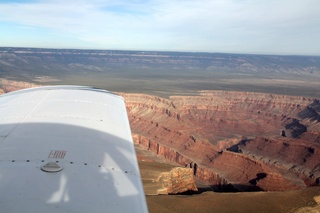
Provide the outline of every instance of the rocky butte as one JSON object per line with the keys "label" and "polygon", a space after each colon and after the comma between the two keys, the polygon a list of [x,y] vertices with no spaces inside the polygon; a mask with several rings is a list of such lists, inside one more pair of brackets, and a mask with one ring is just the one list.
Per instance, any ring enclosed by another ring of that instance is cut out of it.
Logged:
{"label": "rocky butte", "polygon": [[192,168],[175,167],[177,166],[154,162],[139,161],[140,172],[142,177],[143,187],[144,185],[144,191],[146,195],[157,195],[162,194],[160,195],[173,194],[179,194],[189,192],[196,192],[198,191],[194,177]]}
{"label": "rocky butte", "polygon": [[214,91],[202,91],[199,96],[173,96],[168,99],[142,94],[121,94],[125,98],[134,140],[140,147],[168,160],[193,169],[193,173],[198,179],[208,182],[215,191],[278,191],[304,188],[308,186],[319,185],[320,177],[320,106],[319,100],[311,98],[248,92]]}

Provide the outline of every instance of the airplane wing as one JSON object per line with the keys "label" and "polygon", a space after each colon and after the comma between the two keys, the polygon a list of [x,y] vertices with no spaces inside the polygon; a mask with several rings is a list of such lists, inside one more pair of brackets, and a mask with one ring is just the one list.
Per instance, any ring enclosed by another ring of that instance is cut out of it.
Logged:
{"label": "airplane wing", "polygon": [[0,212],[78,212],[148,212],[147,208],[126,110],[124,100],[119,96],[104,90],[78,86],[53,86],[28,89],[10,93],[0,96]]}

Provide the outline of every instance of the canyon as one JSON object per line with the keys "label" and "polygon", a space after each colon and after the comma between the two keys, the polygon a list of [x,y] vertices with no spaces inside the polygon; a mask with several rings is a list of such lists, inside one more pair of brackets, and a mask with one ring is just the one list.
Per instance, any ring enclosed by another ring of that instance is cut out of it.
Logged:
{"label": "canyon", "polygon": [[[214,53],[196,53],[151,51],[44,49],[2,47],[0,51],[0,94],[16,90],[44,85],[86,85],[117,92],[125,98],[142,179],[150,212],[258,212],[294,212],[319,212],[319,205],[310,207],[318,203],[319,189],[319,146],[320,138],[319,134],[320,62],[320,56],[287,56]],[[195,192],[192,196],[180,195],[170,195],[153,196],[159,193],[179,194],[186,190],[191,190]],[[194,188],[193,175],[199,192]],[[249,191],[240,193],[222,193],[239,191]],[[186,172],[180,173],[183,166]],[[307,206],[305,211],[301,206]]]}
{"label": "canyon", "polygon": [[144,94],[121,94],[125,99],[134,141],[138,146],[170,161],[192,169],[196,178],[209,183],[214,191],[280,191],[298,189],[302,189],[309,186],[319,185],[320,177],[320,121],[319,117],[320,107],[319,100],[312,98],[249,92],[215,91],[201,91],[199,96],[172,96],[168,99]]}
{"label": "canyon", "polygon": [[[154,153],[154,155],[174,164],[191,169],[196,179],[208,183],[213,191],[279,191],[301,189],[311,186],[319,185],[320,181],[320,101],[314,98],[251,92],[219,91],[202,91],[196,96],[170,96],[168,99],[146,94],[120,93],[125,99],[134,142],[139,148]],[[18,82],[1,79],[1,85],[2,93],[24,88],[33,87],[38,85],[22,82]]]}

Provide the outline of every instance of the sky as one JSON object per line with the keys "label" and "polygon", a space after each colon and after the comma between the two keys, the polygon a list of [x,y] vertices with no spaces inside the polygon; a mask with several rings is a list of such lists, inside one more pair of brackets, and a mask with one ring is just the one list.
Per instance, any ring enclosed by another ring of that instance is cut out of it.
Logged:
{"label": "sky", "polygon": [[67,48],[84,49],[150,50],[163,51],[221,52],[230,53],[297,55],[320,55],[320,0],[315,0],[0,0],[0,46],[5,47]]}

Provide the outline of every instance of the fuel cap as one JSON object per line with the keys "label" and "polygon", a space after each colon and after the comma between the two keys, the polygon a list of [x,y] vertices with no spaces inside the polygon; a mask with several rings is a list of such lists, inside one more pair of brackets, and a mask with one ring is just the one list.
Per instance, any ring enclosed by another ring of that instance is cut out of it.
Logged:
{"label": "fuel cap", "polygon": [[53,173],[58,172],[60,172],[63,168],[55,162],[48,162],[48,163],[42,166],[41,169],[42,171],[47,172]]}

